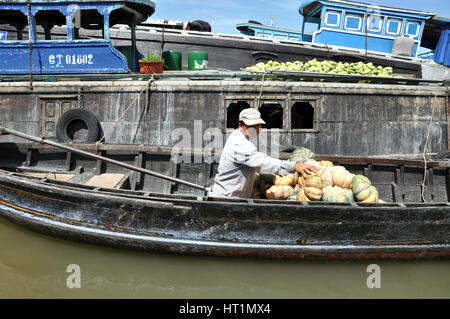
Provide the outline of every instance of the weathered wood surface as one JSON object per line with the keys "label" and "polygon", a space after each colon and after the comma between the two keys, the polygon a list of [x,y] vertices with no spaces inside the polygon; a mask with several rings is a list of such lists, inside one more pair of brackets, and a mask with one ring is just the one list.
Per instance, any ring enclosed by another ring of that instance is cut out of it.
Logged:
{"label": "weathered wood surface", "polygon": [[[230,114],[230,104],[239,103],[258,108],[263,103],[274,103],[283,109],[282,121],[276,129],[262,131],[270,142],[272,134],[279,134],[279,150],[301,145],[308,147],[316,153],[343,156],[364,156],[398,154],[421,154],[426,140],[433,106],[435,110],[429,138],[428,153],[438,153],[448,149],[448,101],[446,88],[437,86],[375,85],[343,83],[262,82],[258,81],[241,82],[232,80],[216,81],[196,81],[174,80],[170,81],[156,81],[150,88],[147,113],[145,92],[105,140],[110,144],[157,145],[170,148],[178,143],[178,137],[172,135],[176,128],[186,128],[192,135],[191,147],[194,147],[194,130],[199,129],[202,136],[207,129],[218,129],[221,133],[230,133],[233,128],[227,127],[227,118]],[[27,82],[9,83],[0,83],[0,125],[35,135],[52,137],[52,131],[63,111],[72,108],[85,108],[91,110],[97,117],[105,133],[147,85],[147,81],[105,81],[101,82],[78,82],[34,83],[32,91]],[[314,110],[314,127],[310,129],[295,129],[292,125],[293,107],[295,103],[307,101]],[[9,137],[2,136],[0,141],[18,141]],[[194,121],[202,121],[200,126]],[[227,139],[224,134],[222,144]],[[271,145],[267,145],[269,153]]]}

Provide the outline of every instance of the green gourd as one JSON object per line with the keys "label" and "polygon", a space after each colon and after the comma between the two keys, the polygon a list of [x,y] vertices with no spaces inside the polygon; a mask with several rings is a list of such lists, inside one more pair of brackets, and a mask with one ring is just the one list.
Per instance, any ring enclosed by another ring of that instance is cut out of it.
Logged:
{"label": "green gourd", "polygon": [[325,202],[337,202],[350,203],[354,202],[352,190],[342,188],[338,186],[335,186],[327,185],[323,188],[323,192],[322,201]]}
{"label": "green gourd", "polygon": [[355,175],[355,176],[352,181],[352,189],[353,195],[356,201],[359,202],[373,202],[378,200],[378,193],[375,187],[373,186],[372,185],[370,180],[366,177],[362,175]]}
{"label": "green gourd", "polygon": [[299,163],[303,163],[307,161],[312,159],[313,161],[315,158],[315,154],[310,150],[304,147],[298,147],[290,154],[289,159],[291,161],[297,162]]}

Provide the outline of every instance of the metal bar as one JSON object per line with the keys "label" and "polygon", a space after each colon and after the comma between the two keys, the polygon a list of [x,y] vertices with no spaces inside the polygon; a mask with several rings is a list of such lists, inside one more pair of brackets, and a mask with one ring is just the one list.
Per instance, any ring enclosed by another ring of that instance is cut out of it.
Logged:
{"label": "metal bar", "polygon": [[115,165],[145,174],[153,176],[158,178],[165,179],[171,181],[175,183],[181,184],[204,191],[208,190],[203,186],[199,185],[185,181],[172,177],[167,176],[162,174],[138,167],[112,159],[98,155],[94,154],[61,144],[41,138],[33,136],[17,131],[2,127],[0,127],[0,135],[4,133],[13,135],[43,144],[47,144],[57,148],[63,149],[84,156],[109,163]]}

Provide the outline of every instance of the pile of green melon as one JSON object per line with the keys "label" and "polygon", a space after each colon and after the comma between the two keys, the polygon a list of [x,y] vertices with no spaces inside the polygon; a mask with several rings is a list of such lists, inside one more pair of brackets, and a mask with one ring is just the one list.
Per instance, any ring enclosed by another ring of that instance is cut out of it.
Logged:
{"label": "pile of green melon", "polygon": [[259,63],[253,66],[247,67],[246,71],[253,73],[260,73],[280,71],[314,72],[319,73],[328,73],[335,74],[354,75],[376,76],[387,77],[392,77],[393,70],[392,67],[375,66],[372,62],[367,63],[359,62],[354,63],[330,61],[331,60],[318,61],[316,58],[305,63],[300,61],[290,62],[279,62],[270,60],[266,63]]}
{"label": "pile of green melon", "polygon": [[362,175],[356,175],[349,172],[342,166],[334,166],[330,161],[316,161],[314,153],[303,147],[298,147],[290,155],[289,160],[314,165],[319,169],[317,173],[310,174],[305,177],[295,173],[280,176],[275,174],[256,174],[253,189],[252,198],[257,199],[263,198],[276,200],[338,202],[353,203],[351,202],[372,203],[382,202],[379,198],[379,193],[368,178]]}

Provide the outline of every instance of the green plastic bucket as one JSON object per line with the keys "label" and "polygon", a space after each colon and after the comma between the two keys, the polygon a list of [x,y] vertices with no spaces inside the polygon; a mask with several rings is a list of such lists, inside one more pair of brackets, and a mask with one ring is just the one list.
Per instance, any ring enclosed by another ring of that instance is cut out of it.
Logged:
{"label": "green plastic bucket", "polygon": [[204,70],[208,68],[208,54],[207,52],[199,51],[190,51],[188,57],[188,70]]}
{"label": "green plastic bucket", "polygon": [[168,51],[164,51],[162,55],[162,59],[164,60],[164,70],[180,70],[183,68],[181,67],[182,57],[181,52],[172,50]]}

